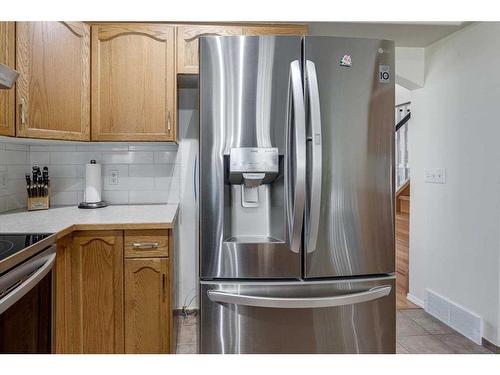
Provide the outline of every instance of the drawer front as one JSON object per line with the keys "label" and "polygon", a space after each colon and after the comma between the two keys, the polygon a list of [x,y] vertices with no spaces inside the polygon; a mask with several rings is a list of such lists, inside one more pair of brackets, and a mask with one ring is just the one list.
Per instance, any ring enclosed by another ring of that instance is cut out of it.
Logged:
{"label": "drawer front", "polygon": [[[390,276],[374,280],[325,281],[303,283],[299,282],[278,283],[274,282],[201,282],[200,354],[282,354],[303,353],[330,354],[379,353],[394,354],[396,340],[395,291],[394,278]],[[357,300],[356,293],[373,291],[374,287],[391,287],[388,295],[381,294],[368,300]],[[317,301],[344,296],[343,302],[329,306],[315,307],[312,302],[309,308],[306,301]],[[217,296],[209,297],[214,291],[231,297],[225,300],[217,300]],[[305,302],[300,309],[286,304],[293,300]],[[266,302],[274,301],[274,306],[251,305],[259,300]]]}
{"label": "drawer front", "polygon": [[169,257],[169,230],[126,230],[124,234],[125,256],[127,258],[158,257]]}

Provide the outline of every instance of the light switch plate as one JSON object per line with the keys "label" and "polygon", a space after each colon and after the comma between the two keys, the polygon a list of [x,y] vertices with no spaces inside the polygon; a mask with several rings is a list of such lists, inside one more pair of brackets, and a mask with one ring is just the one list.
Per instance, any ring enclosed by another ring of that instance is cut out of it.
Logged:
{"label": "light switch plate", "polygon": [[425,183],[430,183],[445,184],[446,182],[446,169],[444,168],[430,168],[424,170],[424,174],[425,178],[424,179]]}

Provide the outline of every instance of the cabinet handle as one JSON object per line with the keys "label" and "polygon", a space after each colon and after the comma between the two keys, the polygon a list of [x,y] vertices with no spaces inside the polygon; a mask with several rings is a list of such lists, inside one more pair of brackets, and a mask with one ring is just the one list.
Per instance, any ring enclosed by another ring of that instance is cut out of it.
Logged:
{"label": "cabinet handle", "polygon": [[171,128],[171,111],[168,111],[167,114],[167,129],[170,134]]}
{"label": "cabinet handle", "polygon": [[162,292],[163,302],[165,301],[166,297],[166,275],[164,274],[162,274]]}
{"label": "cabinet handle", "polygon": [[148,249],[157,248],[159,247],[159,243],[157,242],[145,242],[141,243],[139,242],[135,242],[131,245],[136,249]]}
{"label": "cabinet handle", "polygon": [[20,108],[21,124],[24,125],[26,124],[26,100],[23,98],[21,99]]}

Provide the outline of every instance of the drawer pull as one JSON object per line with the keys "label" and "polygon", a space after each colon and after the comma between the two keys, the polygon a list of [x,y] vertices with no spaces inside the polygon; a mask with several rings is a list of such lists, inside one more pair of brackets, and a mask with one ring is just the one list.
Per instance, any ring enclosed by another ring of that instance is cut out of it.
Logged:
{"label": "drawer pull", "polygon": [[159,243],[157,242],[143,242],[145,243],[134,242],[133,244],[133,248],[136,249],[148,249],[157,248],[159,247]]}

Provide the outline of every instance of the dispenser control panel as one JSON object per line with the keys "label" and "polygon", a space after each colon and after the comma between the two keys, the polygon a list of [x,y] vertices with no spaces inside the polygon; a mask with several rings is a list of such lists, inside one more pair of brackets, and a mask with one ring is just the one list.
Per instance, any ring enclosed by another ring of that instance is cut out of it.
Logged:
{"label": "dispenser control panel", "polygon": [[267,148],[245,147],[243,148],[231,148],[230,153],[230,169],[231,173],[238,172],[250,172],[279,173],[279,157],[278,148]]}
{"label": "dispenser control panel", "polygon": [[231,148],[229,158],[229,184],[241,184],[248,188],[255,188],[263,184],[271,183],[279,174],[279,155],[278,148],[267,148],[246,147],[242,148]]}

